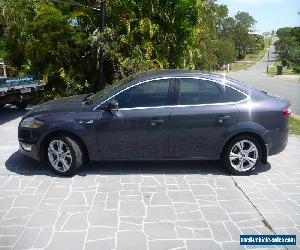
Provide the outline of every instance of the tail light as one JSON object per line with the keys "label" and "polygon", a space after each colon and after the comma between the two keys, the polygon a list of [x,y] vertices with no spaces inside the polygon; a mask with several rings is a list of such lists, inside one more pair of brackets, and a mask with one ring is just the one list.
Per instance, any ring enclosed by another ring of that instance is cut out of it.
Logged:
{"label": "tail light", "polygon": [[282,113],[284,117],[289,117],[291,114],[292,113],[291,108],[291,104],[288,105],[288,106],[283,109]]}
{"label": "tail light", "polygon": [[36,90],[40,91],[44,90],[44,86],[42,85],[38,86],[36,86]]}
{"label": "tail light", "polygon": [[0,92],[0,96],[5,96],[5,92]]}

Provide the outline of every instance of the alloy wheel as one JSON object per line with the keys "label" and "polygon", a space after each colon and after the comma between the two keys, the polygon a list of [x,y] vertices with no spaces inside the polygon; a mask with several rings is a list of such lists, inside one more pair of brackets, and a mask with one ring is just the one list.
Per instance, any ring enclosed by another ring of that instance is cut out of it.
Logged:
{"label": "alloy wheel", "polygon": [[71,166],[72,162],[72,155],[70,150],[68,146],[61,140],[54,140],[49,143],[48,150],[48,158],[50,163],[54,169],[60,172],[65,172],[69,170]]}
{"label": "alloy wheel", "polygon": [[256,163],[258,159],[258,150],[255,144],[252,142],[248,140],[241,140],[234,144],[234,146],[232,147],[229,155],[230,161],[231,166],[235,169],[240,172],[244,172],[250,170]]}

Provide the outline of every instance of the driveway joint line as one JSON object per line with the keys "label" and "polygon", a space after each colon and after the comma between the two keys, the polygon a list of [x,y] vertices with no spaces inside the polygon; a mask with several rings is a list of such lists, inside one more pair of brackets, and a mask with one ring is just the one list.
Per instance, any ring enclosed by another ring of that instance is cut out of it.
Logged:
{"label": "driveway joint line", "polygon": [[272,233],[277,234],[275,231],[265,218],[259,210],[254,204],[248,196],[237,182],[233,177],[231,177],[234,183],[236,188],[242,192],[242,193],[247,199],[254,208],[258,213],[262,219],[263,224],[269,229]]}
{"label": "driveway joint line", "polygon": [[[272,226],[263,215],[259,210],[254,204],[249,197],[244,191],[242,188],[237,182],[234,177],[231,176],[231,180],[232,179],[234,183],[236,188],[242,192],[242,193],[254,208],[257,212],[261,218],[262,220],[262,222],[266,228],[267,228],[273,233],[276,235],[277,235],[276,231],[274,230]],[[285,249],[290,249],[286,246],[284,246]]]}

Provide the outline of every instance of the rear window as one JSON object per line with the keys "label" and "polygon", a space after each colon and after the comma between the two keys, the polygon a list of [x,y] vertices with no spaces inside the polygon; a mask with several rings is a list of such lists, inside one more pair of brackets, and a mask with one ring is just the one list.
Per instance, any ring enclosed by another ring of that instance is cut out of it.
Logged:
{"label": "rear window", "polygon": [[246,95],[230,87],[226,86],[224,87],[226,88],[221,87],[224,89],[224,96],[225,102],[236,102],[244,100],[246,97]]}
{"label": "rear window", "polygon": [[214,82],[209,80],[188,78],[182,78],[180,81],[180,88],[179,105],[187,105],[208,104],[219,103],[236,102],[244,100],[247,96],[241,92],[231,87]]}
{"label": "rear window", "polygon": [[219,86],[217,86],[217,83],[211,81],[198,79],[186,78],[187,79],[182,78],[180,84],[180,89],[179,104],[182,105],[188,105],[207,104],[220,103],[224,102],[224,97],[222,92]]}

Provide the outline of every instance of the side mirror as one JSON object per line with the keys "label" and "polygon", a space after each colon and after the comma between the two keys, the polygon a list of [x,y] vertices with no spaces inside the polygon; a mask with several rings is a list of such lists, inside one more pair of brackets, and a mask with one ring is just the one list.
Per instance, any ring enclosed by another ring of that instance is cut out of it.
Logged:
{"label": "side mirror", "polygon": [[101,109],[108,112],[118,111],[119,107],[118,102],[115,100],[110,100],[104,103],[100,106]]}

